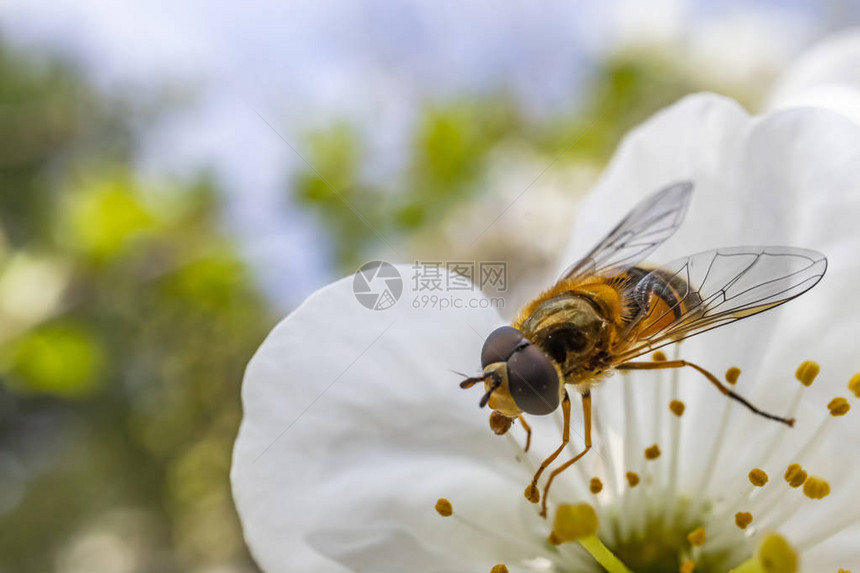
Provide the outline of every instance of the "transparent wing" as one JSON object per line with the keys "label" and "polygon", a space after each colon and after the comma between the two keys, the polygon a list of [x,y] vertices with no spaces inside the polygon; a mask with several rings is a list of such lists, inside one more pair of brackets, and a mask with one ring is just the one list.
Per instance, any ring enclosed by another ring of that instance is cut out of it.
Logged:
{"label": "transparent wing", "polygon": [[595,275],[607,277],[615,276],[634,266],[643,260],[675,232],[685,216],[693,188],[693,183],[685,181],[673,184],[659,191],[641,202],[585,257],[565,270],[559,280]]}
{"label": "transparent wing", "polygon": [[689,256],[652,271],[628,291],[640,312],[631,325],[631,332],[637,333],[631,344],[618,353],[616,363],[621,363],[660,347],[773,308],[802,294],[817,284],[826,272],[827,260],[822,254],[810,250],[787,247],[739,247],[713,250]]}

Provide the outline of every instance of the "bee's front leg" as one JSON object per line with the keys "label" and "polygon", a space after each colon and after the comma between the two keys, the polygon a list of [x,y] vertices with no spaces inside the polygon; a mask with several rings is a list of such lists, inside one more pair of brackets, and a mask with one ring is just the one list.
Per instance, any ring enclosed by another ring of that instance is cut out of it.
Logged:
{"label": "bee's front leg", "polygon": [[524,452],[528,452],[530,447],[531,440],[532,434],[532,430],[530,426],[521,414],[518,419],[522,425],[527,434],[525,447],[524,448]]}
{"label": "bee's front leg", "polygon": [[524,493],[526,498],[533,503],[538,503],[540,500],[540,494],[537,485],[538,480],[543,472],[558,456],[564,449],[569,442],[570,426],[570,400],[566,389],[564,395],[562,402],[563,422],[563,429],[562,444],[548,457],[543,461],[534,476],[532,481],[526,488]]}
{"label": "bee's front leg", "polygon": [[544,488],[542,503],[541,516],[546,518],[547,512],[547,501],[549,489],[555,477],[574,464],[589,452],[592,447],[591,427],[592,407],[591,391],[586,391],[582,396],[583,417],[585,434],[585,445],[584,449],[570,460],[566,462],[556,469],[551,473]]}

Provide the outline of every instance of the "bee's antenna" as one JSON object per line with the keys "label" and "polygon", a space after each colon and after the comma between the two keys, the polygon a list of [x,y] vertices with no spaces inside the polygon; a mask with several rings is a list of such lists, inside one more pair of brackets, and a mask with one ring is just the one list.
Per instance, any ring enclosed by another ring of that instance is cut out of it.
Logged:
{"label": "bee's antenna", "polygon": [[492,376],[493,380],[493,384],[484,395],[479,403],[479,407],[485,407],[491,395],[496,389],[500,387],[502,382],[500,376],[494,372],[490,372],[485,378],[488,376]]}
{"label": "bee's antenna", "polygon": [[482,382],[491,375],[489,374],[484,374],[480,376],[476,376],[470,377],[463,373],[452,370],[452,372],[466,378],[460,383],[460,387],[464,389],[470,388],[479,382]]}

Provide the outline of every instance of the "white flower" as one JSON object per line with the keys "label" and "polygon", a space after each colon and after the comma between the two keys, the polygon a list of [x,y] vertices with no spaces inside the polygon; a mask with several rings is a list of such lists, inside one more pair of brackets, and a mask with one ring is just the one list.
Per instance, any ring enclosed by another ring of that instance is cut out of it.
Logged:
{"label": "white flower", "polygon": [[[778,531],[800,555],[805,572],[860,568],[856,463],[860,445],[848,430],[853,416],[831,417],[825,405],[836,395],[852,397],[845,385],[858,366],[855,347],[860,337],[860,308],[856,293],[860,272],[860,127],[835,113],[812,109],[794,109],[751,118],[730,99],[698,94],[664,110],[628,136],[579,215],[569,253],[571,261],[581,255],[642,197],[670,182],[688,178],[696,183],[692,205],[683,227],[652,258],[656,263],[715,247],[749,244],[795,245],[820,250],[831,259],[828,274],[814,290],[786,306],[684,342],[679,354],[718,373],[736,365],[743,369],[737,390],[770,412],[795,414],[799,422],[793,430],[753,415],[726,400],[696,373],[615,375],[595,390],[595,449],[555,482],[550,498],[550,518],[559,504],[588,502],[598,511],[600,540],[633,569],[677,571],[685,560],[695,561],[697,572],[724,571],[750,558],[766,532]],[[518,424],[503,438],[491,434],[486,411],[476,407],[481,392],[459,390],[455,371],[475,373],[484,337],[502,322],[494,308],[427,309],[411,284],[412,268],[401,266],[406,291],[391,310],[371,312],[355,301],[351,276],[321,289],[274,329],[250,363],[242,390],[245,415],[235,449],[232,475],[235,498],[250,549],[266,573],[357,571],[376,573],[481,572],[503,563],[511,571],[599,571],[595,560],[579,543],[548,544],[552,527],[522,495],[535,467],[560,441],[556,416],[531,417],[535,440],[527,455],[521,450],[525,435]],[[831,494],[814,502],[782,477],[791,462],[829,482]],[[795,367],[807,357],[823,365],[818,381],[807,389],[794,380]],[[489,307],[489,300],[472,292],[440,292],[448,305]],[[582,418],[574,414],[569,456],[581,449]],[[438,497],[451,500],[454,515],[443,519],[433,509]],[[750,470],[764,469],[770,480],[763,488],[750,484]],[[693,548],[687,535],[703,526],[706,543]],[[744,530],[735,524],[737,512],[750,512],[754,521]],[[680,418],[669,411],[669,400],[682,400],[686,407]],[[647,461],[643,450],[656,443],[663,454]],[[598,495],[590,491],[590,479],[597,477],[603,485]]]}
{"label": "white flower", "polygon": [[841,113],[860,124],[860,30],[852,29],[828,38],[812,48],[790,66],[781,77],[769,99],[768,108],[775,109],[803,106],[811,106],[825,108]]}

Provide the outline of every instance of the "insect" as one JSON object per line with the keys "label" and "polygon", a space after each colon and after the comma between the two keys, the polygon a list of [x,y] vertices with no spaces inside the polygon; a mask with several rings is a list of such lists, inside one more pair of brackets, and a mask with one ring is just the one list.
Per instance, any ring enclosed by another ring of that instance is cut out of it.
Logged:
{"label": "insect", "polygon": [[[700,252],[654,268],[641,262],[676,231],[686,214],[694,185],[689,182],[676,182],[642,201],[583,259],[569,267],[555,284],[523,307],[510,326],[499,327],[488,336],[481,351],[482,375],[465,379],[459,386],[466,389],[482,381],[485,391],[479,405],[491,407],[490,426],[498,434],[504,434],[518,418],[527,432],[526,450],[532,433],[522,414],[548,415],[561,406],[563,417],[562,444],[543,461],[524,493],[533,504],[543,499],[541,515],[546,516],[547,495],[553,479],[591,450],[591,389],[613,371],[646,370],[688,367],[697,371],[721,392],[760,416],[793,426],[794,420],[767,413],[731,390],[715,376],[698,365],[685,360],[631,361],[656,349],[776,307],[804,293],[818,283],[826,271],[827,259],[816,251],[790,247],[733,247]],[[541,496],[536,485],[544,471],[557,459],[569,441],[571,408],[568,385],[582,396],[585,449],[550,473]]]}

